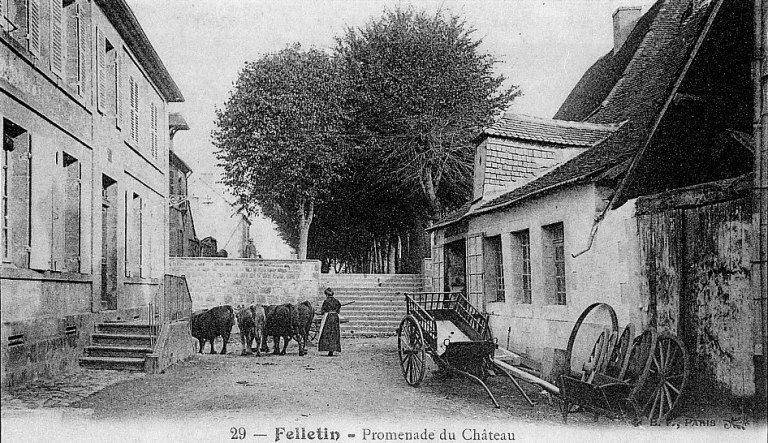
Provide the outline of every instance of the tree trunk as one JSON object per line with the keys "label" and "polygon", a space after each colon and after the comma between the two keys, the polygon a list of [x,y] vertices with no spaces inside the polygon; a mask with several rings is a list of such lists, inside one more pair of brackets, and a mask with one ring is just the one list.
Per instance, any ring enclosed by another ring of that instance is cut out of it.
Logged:
{"label": "tree trunk", "polygon": [[387,273],[391,274],[395,274],[396,272],[397,243],[395,236],[390,236],[388,243],[387,271]]}
{"label": "tree trunk", "polygon": [[301,205],[298,211],[300,216],[298,254],[298,259],[303,260],[307,258],[307,249],[309,229],[314,217],[314,199],[309,199],[307,200],[303,200]]}
{"label": "tree trunk", "polygon": [[429,209],[429,215],[432,220],[437,220],[441,214],[441,205],[437,195],[437,188],[431,170],[427,167],[422,174],[422,188],[428,201]]}

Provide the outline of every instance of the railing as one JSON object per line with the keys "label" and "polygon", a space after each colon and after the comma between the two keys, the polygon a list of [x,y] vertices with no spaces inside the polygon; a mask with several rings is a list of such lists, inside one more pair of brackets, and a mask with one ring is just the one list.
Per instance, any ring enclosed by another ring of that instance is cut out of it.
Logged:
{"label": "railing", "polygon": [[[419,320],[418,314],[424,316],[431,321],[430,325],[434,325],[434,314],[439,311],[452,311],[463,322],[471,329],[484,339],[490,339],[490,330],[487,315],[483,314],[470,304],[466,296],[460,292],[423,292],[419,293],[406,294],[406,303],[409,314],[418,313],[413,315]],[[420,323],[426,334],[427,330],[424,324]]]}
{"label": "railing", "polygon": [[178,276],[166,274],[164,277],[164,285],[163,298],[161,306],[161,321],[163,324],[191,317],[192,305],[191,297],[185,276]]}
{"label": "railing", "polygon": [[430,347],[435,351],[437,344],[437,326],[434,318],[421,304],[421,300],[416,300],[411,296],[422,295],[424,294],[407,294],[406,292],[405,297],[407,314],[413,316],[421,328],[425,336],[425,339]]}

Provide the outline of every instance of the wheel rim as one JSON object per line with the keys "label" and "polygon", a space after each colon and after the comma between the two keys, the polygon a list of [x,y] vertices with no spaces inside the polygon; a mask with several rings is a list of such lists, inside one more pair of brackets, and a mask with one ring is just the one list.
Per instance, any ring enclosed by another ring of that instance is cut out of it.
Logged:
{"label": "wheel rim", "polygon": [[582,324],[588,315],[594,310],[601,308],[607,311],[611,322],[610,331],[618,331],[618,322],[616,314],[613,308],[606,303],[598,302],[589,306],[582,312],[574,325],[568,341],[564,366],[570,375],[572,371],[572,365],[574,345]]}
{"label": "wheel rim", "polygon": [[664,333],[658,337],[652,354],[650,367],[641,392],[642,397],[645,401],[642,405],[642,414],[648,419],[651,424],[658,424],[671,418],[677,406],[686,386],[689,370],[688,355],[681,340],[672,334]]}
{"label": "wheel rim", "polygon": [[424,378],[425,372],[425,362],[426,352],[424,344],[423,334],[420,327],[416,321],[411,315],[403,319],[398,330],[398,351],[401,370],[407,383],[412,386],[418,386]]}
{"label": "wheel rim", "polygon": [[606,375],[616,378],[621,378],[622,374],[626,367],[625,363],[628,361],[628,350],[634,338],[634,327],[630,322],[624,329],[613,349],[605,371]]}

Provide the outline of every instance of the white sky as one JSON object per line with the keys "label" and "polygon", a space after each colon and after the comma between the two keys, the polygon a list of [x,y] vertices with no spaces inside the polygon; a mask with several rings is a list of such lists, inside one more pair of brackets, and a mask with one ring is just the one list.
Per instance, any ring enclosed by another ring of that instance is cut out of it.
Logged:
{"label": "white sky", "polygon": [[[192,129],[177,134],[174,141],[175,151],[197,172],[214,172],[218,169],[209,136],[214,128],[214,107],[223,105],[243,64],[270,52],[278,51],[293,42],[325,49],[333,48],[335,35],[340,35],[346,26],[362,26],[371,18],[378,18],[386,7],[408,6],[411,2],[378,0],[271,1],[243,0],[127,0],[152,43],[186,98],[186,102],[173,105],[172,109],[183,114]],[[475,35],[483,39],[482,49],[500,60],[497,70],[508,78],[511,84],[519,85],[524,95],[515,100],[510,110],[531,115],[551,117],[587,68],[612,47],[612,14],[618,6],[643,6],[644,13],[653,0],[540,0],[428,1],[412,2],[415,7],[433,11],[441,9],[460,15],[477,30]]]}

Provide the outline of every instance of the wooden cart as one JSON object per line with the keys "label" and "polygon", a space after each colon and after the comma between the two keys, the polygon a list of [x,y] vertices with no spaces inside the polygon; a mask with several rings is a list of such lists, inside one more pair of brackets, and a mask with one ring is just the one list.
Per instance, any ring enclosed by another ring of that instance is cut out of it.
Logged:
{"label": "wooden cart", "polygon": [[560,394],[563,401],[562,410],[564,422],[576,406],[594,413],[597,420],[598,413],[614,417],[631,417],[636,423],[643,419],[652,424],[659,424],[672,418],[685,388],[689,372],[688,355],[681,340],[671,333],[666,332],[659,334],[652,328],[647,329],[635,338],[633,325],[626,326],[619,336],[616,314],[610,304],[596,303],[591,305],[580,315],[570,335],[566,355],[566,368],[570,371],[573,358],[574,344],[587,316],[595,310],[606,310],[610,316],[611,326],[600,333],[588,358],[583,362],[581,373],[560,376]]}
{"label": "wooden cart", "polygon": [[497,346],[491,335],[487,315],[481,313],[471,305],[464,294],[460,292],[426,292],[424,293],[406,293],[405,298],[407,313],[397,329],[399,361],[404,378],[408,384],[415,387],[423,381],[426,370],[426,354],[430,355],[440,369],[467,377],[481,385],[497,409],[499,404],[484,381],[491,372],[506,374],[519,391],[531,405],[533,404],[516,380],[503,369],[496,365],[492,357]]}

